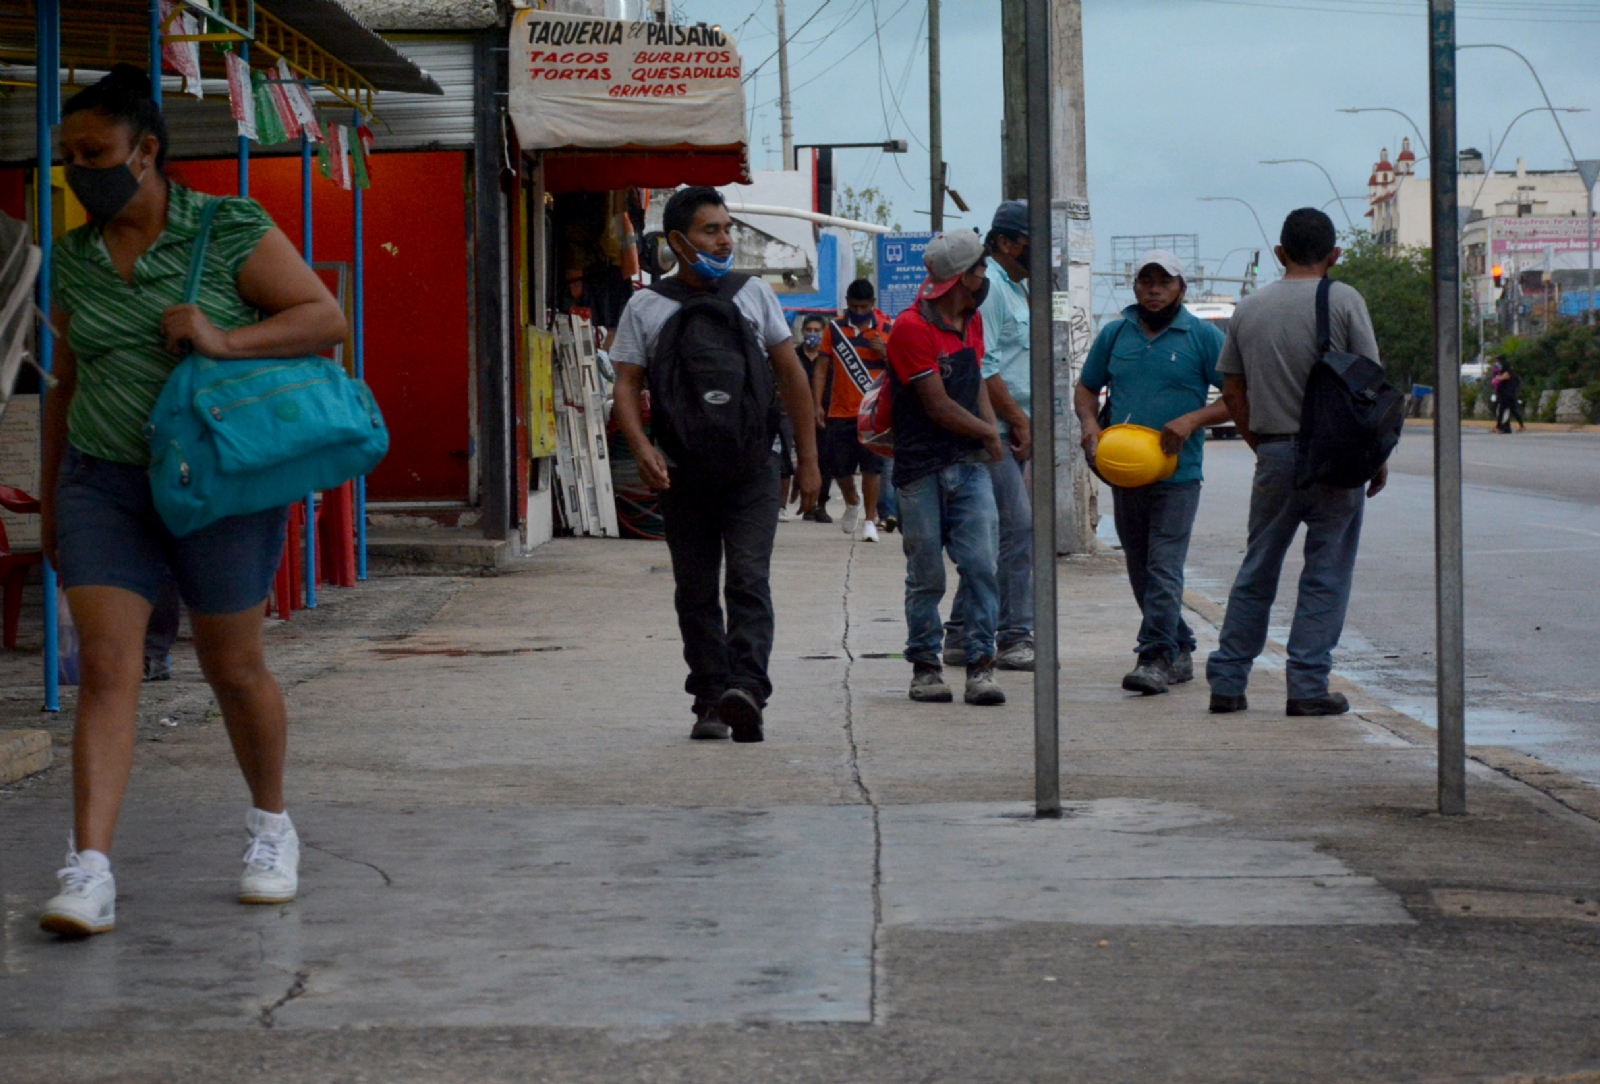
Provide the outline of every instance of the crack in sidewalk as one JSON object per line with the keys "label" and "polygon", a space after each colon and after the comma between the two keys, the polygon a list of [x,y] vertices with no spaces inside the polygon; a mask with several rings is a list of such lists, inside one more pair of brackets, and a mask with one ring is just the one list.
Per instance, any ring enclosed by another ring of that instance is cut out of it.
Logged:
{"label": "crack in sidewalk", "polygon": [[307,968],[295,972],[293,981],[282,997],[262,1009],[258,1019],[263,1028],[271,1029],[275,1027],[275,1015],[277,1011],[292,1001],[297,999],[305,993],[306,984],[311,974],[311,970]]}
{"label": "crack in sidewalk", "polygon": [[302,845],[308,849],[317,851],[343,861],[355,864],[363,865],[379,874],[383,881],[385,887],[393,887],[393,880],[382,868],[370,862],[364,860],[352,858],[333,851],[325,847],[309,843],[302,840]]}
{"label": "crack in sidewalk", "polygon": [[853,782],[862,800],[870,808],[873,837],[873,856],[871,890],[873,910],[873,926],[870,946],[869,999],[869,1018],[874,1025],[881,1023],[879,1012],[880,936],[883,924],[882,879],[882,836],[879,807],[862,774],[859,743],[856,736],[853,706],[852,679],[856,656],[850,645],[851,631],[850,597],[857,543],[852,540],[847,561],[842,596],[844,626],[840,644],[846,660],[842,682],[846,736],[850,751],[849,762]]}

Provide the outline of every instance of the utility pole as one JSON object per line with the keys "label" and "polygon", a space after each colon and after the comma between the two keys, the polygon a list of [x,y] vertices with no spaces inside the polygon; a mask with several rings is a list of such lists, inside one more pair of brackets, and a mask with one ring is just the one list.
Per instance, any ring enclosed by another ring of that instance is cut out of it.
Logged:
{"label": "utility pole", "polygon": [[1466,812],[1464,717],[1464,583],[1462,507],[1460,378],[1461,362],[1460,227],[1458,211],[1456,43],[1454,0],[1429,0],[1429,51],[1431,180],[1433,276],[1433,318],[1436,372],[1434,441],[1436,572],[1436,660],[1438,809],[1444,815],[1460,815]]}
{"label": "utility pole", "polygon": [[1588,301],[1584,322],[1592,327],[1595,321],[1595,292],[1596,288],[1594,254],[1595,239],[1594,228],[1595,220],[1594,191],[1597,180],[1600,180],[1600,160],[1582,160],[1575,163],[1586,191],[1588,273],[1587,277]]}
{"label": "utility pole", "polygon": [[930,171],[931,230],[937,233],[944,230],[945,174],[942,152],[942,116],[940,54],[940,0],[928,0],[929,95],[930,131],[929,139]]}
{"label": "utility pole", "polygon": [[794,156],[787,40],[785,0],[775,0],[777,25],[780,84],[780,106],[783,170],[798,169]]}
{"label": "utility pole", "polygon": [[[1053,245],[1060,253],[1055,282],[1055,299],[1064,303],[1052,305],[1055,388],[1056,541],[1058,554],[1087,554],[1096,551],[1095,508],[1098,489],[1081,448],[1081,428],[1072,407],[1073,389],[1092,342],[1092,230],[1087,193],[1082,17],[1082,0],[1051,0],[1051,210]],[[1052,401],[1034,399],[1036,413]],[[1029,284],[1034,291],[1044,287],[1042,281]]]}
{"label": "utility pole", "polygon": [[1003,96],[1004,100],[1002,200],[1018,200],[1027,198],[1028,170],[1027,61],[1026,0],[1001,0]]}

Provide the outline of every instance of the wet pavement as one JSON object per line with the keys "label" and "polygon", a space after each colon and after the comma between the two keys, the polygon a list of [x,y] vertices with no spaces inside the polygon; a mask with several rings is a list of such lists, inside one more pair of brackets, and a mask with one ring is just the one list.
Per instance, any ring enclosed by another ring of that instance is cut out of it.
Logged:
{"label": "wet pavement", "polygon": [[[385,580],[326,595],[319,613],[268,634],[291,704],[290,806],[306,846],[300,900],[282,907],[242,908],[230,898],[242,840],[243,791],[187,645],[180,648],[172,685],[149,690],[135,778],[117,847],[119,929],[84,943],[58,943],[35,926],[67,828],[71,784],[62,766],[0,793],[0,1081],[592,1081],[797,1082],[1483,1079],[1600,1069],[1600,926],[1576,900],[1600,899],[1600,823],[1474,763],[1466,818],[1432,815],[1432,751],[1378,698],[1353,689],[1359,712],[1339,719],[1286,719],[1279,664],[1263,660],[1244,715],[1208,716],[1203,682],[1148,700],[1121,692],[1138,620],[1114,555],[1062,562],[1064,819],[1032,818],[1031,675],[1002,674],[1008,706],[916,705],[906,700],[899,545],[849,543],[835,525],[784,525],[773,569],[779,625],[765,744],[692,743],[663,546],[560,540],[498,578]],[[25,658],[0,659],[2,725],[36,721]],[[1204,651],[1216,630],[1191,613]]]}

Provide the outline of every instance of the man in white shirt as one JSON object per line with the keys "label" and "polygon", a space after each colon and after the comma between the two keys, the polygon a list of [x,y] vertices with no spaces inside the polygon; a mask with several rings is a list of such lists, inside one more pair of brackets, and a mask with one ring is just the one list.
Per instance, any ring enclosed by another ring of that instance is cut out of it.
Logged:
{"label": "man in white shirt", "polygon": [[[665,535],[673,561],[676,606],[689,674],[685,688],[694,697],[692,738],[763,741],[763,710],[772,689],[767,669],[775,631],[769,572],[780,503],[777,467],[767,450],[776,431],[768,434],[765,447],[734,480],[711,483],[669,460],[644,428],[640,396],[652,365],[677,363],[657,356],[658,340],[683,305],[656,288],[636,292],[623,312],[609,353],[617,372],[614,417],[638,460],[642,480],[661,495]],[[779,302],[768,283],[751,276],[730,297],[767,356],[795,434],[799,462],[796,475],[804,513],[814,505],[821,487],[810,390]],[[721,195],[713,188],[694,186],[677,191],[665,208],[663,226],[680,266],[671,292],[725,295],[733,262],[732,221]],[[718,588],[726,558],[726,624]],[[720,406],[729,398],[709,391],[705,401]],[[663,404],[653,404],[657,438]]]}

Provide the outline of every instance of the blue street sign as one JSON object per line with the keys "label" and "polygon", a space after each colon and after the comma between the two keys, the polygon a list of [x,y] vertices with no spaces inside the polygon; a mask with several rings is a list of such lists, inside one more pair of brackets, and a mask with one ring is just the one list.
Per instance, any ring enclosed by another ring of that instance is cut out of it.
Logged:
{"label": "blue street sign", "polygon": [[926,275],[923,259],[924,249],[935,235],[930,231],[882,234],[877,236],[878,307],[892,318],[911,306]]}

